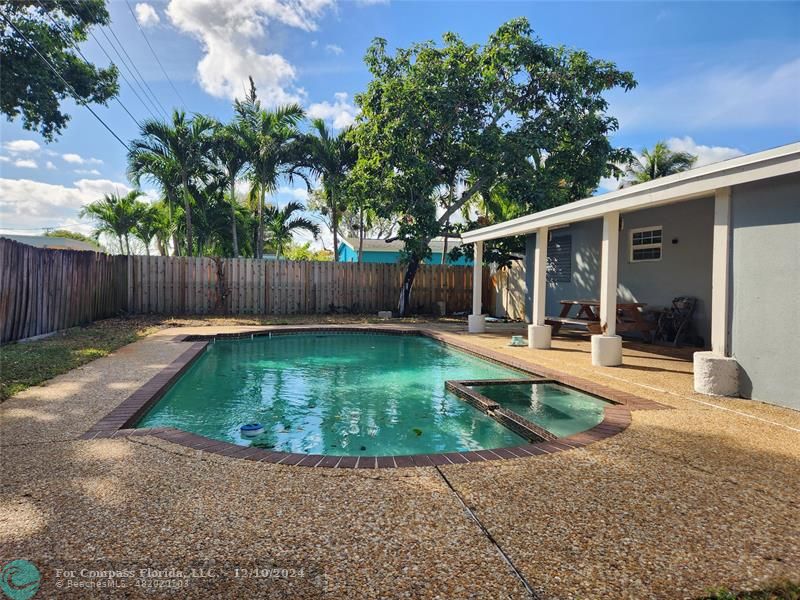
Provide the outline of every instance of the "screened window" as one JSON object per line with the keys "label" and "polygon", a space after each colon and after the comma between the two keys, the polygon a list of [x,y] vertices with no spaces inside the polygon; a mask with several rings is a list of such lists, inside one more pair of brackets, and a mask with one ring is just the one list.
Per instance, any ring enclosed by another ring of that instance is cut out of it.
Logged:
{"label": "screened window", "polygon": [[634,262],[651,261],[660,260],[662,255],[662,229],[659,225],[658,227],[652,227],[633,229],[630,233],[630,261]]}
{"label": "screened window", "polygon": [[571,246],[571,235],[564,235],[554,236],[549,240],[547,251],[547,281],[551,283],[564,282],[570,282],[572,273],[571,264],[572,255]]}

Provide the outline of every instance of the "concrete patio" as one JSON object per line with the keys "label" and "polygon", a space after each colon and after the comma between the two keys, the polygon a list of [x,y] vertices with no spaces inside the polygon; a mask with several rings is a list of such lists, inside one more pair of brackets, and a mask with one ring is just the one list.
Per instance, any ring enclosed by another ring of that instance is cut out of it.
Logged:
{"label": "concrete patio", "polygon": [[[0,503],[0,542],[4,559],[28,558],[43,572],[42,597],[86,595],[86,590],[58,588],[54,569],[95,569],[212,567],[217,578],[192,579],[183,590],[116,590],[117,595],[162,597],[544,598],[694,598],[715,585],[748,590],[779,578],[800,578],[800,413],[750,401],[703,396],[692,392],[692,358],[678,352],[657,354],[642,346],[625,347],[623,367],[593,367],[588,338],[555,337],[550,351],[507,346],[511,333],[524,334],[523,325],[488,325],[486,334],[466,335],[464,323],[425,324],[467,344],[502,353],[530,365],[567,373],[670,406],[675,410],[635,410],[631,425],[618,435],[582,448],[548,455],[484,463],[371,471],[290,467],[215,456],[148,436],[84,441],[78,440],[93,424],[184,351],[189,343],[170,341],[175,335],[259,329],[218,325],[164,329],[117,352],[15,396],[0,405],[0,447],[3,469]],[[230,577],[231,571],[257,568],[303,569],[303,577]]]}

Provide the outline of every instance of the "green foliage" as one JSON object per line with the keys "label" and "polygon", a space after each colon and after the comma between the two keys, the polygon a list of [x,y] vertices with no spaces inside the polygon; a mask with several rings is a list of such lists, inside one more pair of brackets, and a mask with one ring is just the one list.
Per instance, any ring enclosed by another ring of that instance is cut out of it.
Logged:
{"label": "green foliage", "polygon": [[454,33],[445,34],[441,46],[428,41],[388,54],[386,40],[376,38],[364,58],[374,78],[365,92],[355,98],[363,111],[353,135],[361,153],[354,171],[375,191],[376,207],[380,215],[401,214],[397,236],[404,241],[409,265],[399,307],[403,313],[418,263],[429,255],[429,240],[445,231],[452,216],[478,194],[490,200],[499,188],[518,211],[533,212],[588,196],[613,163],[628,161],[630,152],[613,148],[607,136],[618,128],[618,121],[605,113],[609,105],[602,94],[615,88],[630,89],[636,85],[631,73],[618,70],[613,63],[592,58],[584,51],[546,46],[535,37],[526,19],[515,19],[501,26],[483,46],[467,44]]}
{"label": "green foliage", "polygon": [[661,141],[656,144],[652,150],[643,149],[641,158],[633,157],[627,165],[625,172],[626,178],[622,185],[630,185],[641,183],[687,170],[693,167],[698,157],[687,152],[675,152],[670,150],[665,142]]}
{"label": "green foliage", "polygon": [[67,238],[84,242],[96,247],[98,251],[102,251],[103,249],[101,245],[97,241],[97,240],[83,234],[64,229],[56,229],[44,233],[44,236],[49,237]]}
{"label": "green foliage", "polygon": [[307,242],[303,244],[290,244],[284,251],[284,257],[289,260],[298,261],[333,261],[333,252],[325,250],[316,250],[311,248],[311,243]]}
{"label": "green foliage", "polygon": [[[67,97],[79,103],[96,103],[105,104],[118,93],[117,67],[99,68],[83,60],[74,50],[75,45],[86,40],[91,26],[108,24],[110,20],[103,0],[49,0],[45,2],[34,0],[15,0],[3,3],[2,13],[22,35],[4,23],[0,33],[0,54],[3,63],[0,72],[0,108],[10,121],[21,116],[24,128],[40,133],[49,142],[63,130],[70,118],[62,109],[61,104]],[[24,38],[37,49],[76,92],[77,96],[47,65]]]}
{"label": "green foliage", "polygon": [[277,258],[281,258],[285,249],[289,247],[292,241],[294,232],[302,230],[309,232],[316,238],[320,232],[319,226],[308,218],[294,214],[305,210],[304,206],[297,202],[289,202],[285,207],[279,208],[275,206],[267,206],[264,212],[265,228],[267,235],[267,242],[275,251]]}
{"label": "green foliage", "polygon": [[800,584],[794,583],[790,581],[783,581],[768,586],[759,590],[735,592],[722,587],[709,590],[708,594],[697,600],[800,600]]}
{"label": "green foliage", "polygon": [[134,234],[146,205],[137,199],[143,194],[140,190],[133,190],[127,194],[120,196],[116,194],[107,194],[100,200],[85,205],[80,212],[81,217],[90,217],[96,224],[94,234],[96,238],[103,233],[116,237],[121,253],[130,254],[130,236]]}

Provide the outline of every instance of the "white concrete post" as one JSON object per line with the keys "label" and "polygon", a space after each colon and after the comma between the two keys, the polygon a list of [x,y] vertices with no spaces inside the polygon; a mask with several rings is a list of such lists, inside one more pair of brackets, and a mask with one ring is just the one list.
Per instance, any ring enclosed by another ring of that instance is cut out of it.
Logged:
{"label": "white concrete post", "polygon": [[474,243],[473,290],[473,304],[472,313],[468,318],[468,331],[471,333],[481,333],[485,331],[485,319],[482,313],[482,284],[483,262],[483,242],[479,241]]}
{"label": "white concrete post", "polygon": [[592,358],[592,363],[597,366],[616,366],[622,364],[622,342],[620,337],[616,335],[617,284],[619,248],[619,212],[612,212],[603,216],[603,233],[601,251],[600,320],[603,333],[591,336]]}
{"label": "white concrete post", "polygon": [[532,315],[531,324],[528,328],[528,344],[530,348],[547,349],[551,348],[551,326],[545,324],[546,286],[547,252],[549,230],[546,226],[537,230],[536,235],[536,245],[534,255],[534,265],[532,297]]}
{"label": "white concrete post", "polygon": [[711,352],[698,352],[694,354],[694,387],[696,392],[714,395],[735,396],[739,391],[739,370],[737,361],[730,356],[728,325],[728,319],[730,303],[730,269],[731,191],[729,187],[715,190],[715,202],[713,240],[712,272],[711,331]]}

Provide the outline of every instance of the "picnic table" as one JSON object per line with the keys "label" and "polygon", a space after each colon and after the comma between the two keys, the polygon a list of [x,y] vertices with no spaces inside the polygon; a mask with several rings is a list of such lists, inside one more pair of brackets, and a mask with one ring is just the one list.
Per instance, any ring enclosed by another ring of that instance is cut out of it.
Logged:
{"label": "picnic table", "polygon": [[[598,334],[603,333],[599,314],[600,302],[596,300],[560,300],[562,307],[559,317],[546,317],[545,323],[551,325],[553,334],[557,333],[563,325],[585,325],[590,333]],[[617,302],[616,333],[635,332],[640,333],[646,341],[651,341],[655,323],[646,320],[641,309],[647,304],[636,302]],[[571,317],[570,314],[574,307],[577,307],[577,314]]]}

